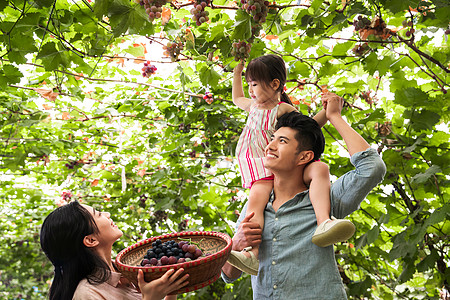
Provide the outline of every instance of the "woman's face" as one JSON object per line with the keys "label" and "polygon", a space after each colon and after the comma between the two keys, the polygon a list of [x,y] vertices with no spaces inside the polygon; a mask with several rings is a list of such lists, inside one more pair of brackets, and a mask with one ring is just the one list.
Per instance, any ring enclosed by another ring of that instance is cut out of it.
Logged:
{"label": "woman's face", "polygon": [[123,233],[117,226],[110,217],[110,214],[107,212],[101,212],[94,209],[93,207],[83,204],[83,207],[91,213],[99,231],[98,233],[94,234],[97,238],[99,242],[99,245],[107,245],[107,246],[111,245],[123,235]]}

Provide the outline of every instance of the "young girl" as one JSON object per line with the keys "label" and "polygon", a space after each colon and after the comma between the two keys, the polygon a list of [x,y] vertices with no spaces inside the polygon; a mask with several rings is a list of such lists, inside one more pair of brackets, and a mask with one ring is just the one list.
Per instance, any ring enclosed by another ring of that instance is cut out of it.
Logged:
{"label": "young girl", "polygon": [[[244,66],[242,62],[235,67],[232,90],[233,103],[249,113],[248,119],[237,145],[236,153],[241,173],[243,186],[250,189],[247,211],[247,216],[254,211],[254,215],[251,220],[259,224],[262,230],[264,223],[264,210],[273,187],[273,175],[264,166],[265,148],[269,143],[278,119],[282,115],[291,111],[296,110],[284,90],[287,74],[284,60],[279,56],[270,54],[256,58],[248,64],[245,77],[249,87],[249,94],[251,99],[245,98],[241,78]],[[310,163],[305,169],[303,181],[309,188],[310,197],[316,217],[318,226],[312,238],[312,242],[321,247],[325,247],[341,241],[345,241],[353,235],[355,228],[353,224],[347,220],[330,219],[330,182],[328,166],[324,162],[316,161]],[[259,267],[258,254],[258,247],[251,249],[245,249],[241,252],[232,251],[229,258],[228,263],[241,270],[252,275],[257,275]],[[327,122],[324,109],[314,117],[321,127]]]}

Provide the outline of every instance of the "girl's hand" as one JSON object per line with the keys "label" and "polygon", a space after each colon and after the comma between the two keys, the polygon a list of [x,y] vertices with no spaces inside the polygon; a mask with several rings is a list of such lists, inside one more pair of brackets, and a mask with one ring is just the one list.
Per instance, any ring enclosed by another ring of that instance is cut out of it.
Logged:
{"label": "girl's hand", "polygon": [[180,278],[178,277],[185,271],[182,268],[176,271],[173,269],[168,270],[163,276],[157,279],[147,283],[144,279],[144,275],[142,270],[139,270],[138,275],[138,285],[141,291],[143,300],[160,300],[168,294],[185,286],[189,283],[187,280],[190,275],[186,274]]}
{"label": "girl's hand", "polygon": [[244,68],[244,64],[245,62],[241,60],[238,65],[234,68],[234,74],[237,75],[241,75]]}
{"label": "girl's hand", "polygon": [[343,103],[343,98],[333,93],[328,92],[328,93],[323,94],[322,99],[322,104],[326,112],[326,116],[328,120],[329,119],[336,115],[341,115],[341,111],[343,107],[344,101]]}

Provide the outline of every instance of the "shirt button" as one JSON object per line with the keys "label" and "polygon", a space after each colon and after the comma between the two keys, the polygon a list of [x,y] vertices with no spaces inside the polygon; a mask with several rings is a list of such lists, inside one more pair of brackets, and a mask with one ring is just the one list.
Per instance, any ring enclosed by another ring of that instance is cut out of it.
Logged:
{"label": "shirt button", "polygon": [[273,238],[273,240],[275,243],[277,239],[275,238]]}
{"label": "shirt button", "polygon": [[272,265],[275,265],[277,263],[274,261],[272,261]]}
{"label": "shirt button", "polygon": [[276,289],[277,289],[277,285],[274,285],[273,288]]}
{"label": "shirt button", "polygon": [[278,221],[278,218],[276,216],[275,221]]}

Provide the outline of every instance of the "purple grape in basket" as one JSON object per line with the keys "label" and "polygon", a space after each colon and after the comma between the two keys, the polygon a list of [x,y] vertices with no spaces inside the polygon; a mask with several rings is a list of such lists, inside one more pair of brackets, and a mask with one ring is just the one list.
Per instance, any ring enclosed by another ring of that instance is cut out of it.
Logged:
{"label": "purple grape in basket", "polygon": [[168,264],[176,264],[177,262],[177,258],[173,256],[170,256],[168,259]]}
{"label": "purple grape in basket", "polygon": [[146,266],[144,265],[150,264],[150,260],[146,258],[144,258],[141,263],[141,266]]}
{"label": "purple grape in basket", "polygon": [[202,251],[201,250],[197,248],[194,253],[194,258],[197,258],[201,256],[202,255]]}
{"label": "purple grape in basket", "polygon": [[160,261],[162,265],[167,265],[169,261],[169,258],[166,256],[162,256],[164,257],[161,257]]}
{"label": "purple grape in basket", "polygon": [[185,252],[188,252],[188,249],[190,245],[189,244],[185,244],[182,246],[182,250]]}
{"label": "purple grape in basket", "polygon": [[189,245],[188,248],[188,252],[194,254],[196,250],[197,249],[195,245]]}
{"label": "purple grape in basket", "polygon": [[185,258],[179,258],[177,262],[178,263],[182,263],[186,262]]}
{"label": "purple grape in basket", "polygon": [[187,258],[192,259],[194,258],[193,254],[189,252],[188,251],[185,255],[186,260]]}
{"label": "purple grape in basket", "polygon": [[155,258],[151,258],[150,260],[150,264],[153,265],[157,265],[158,261],[159,260]]}

